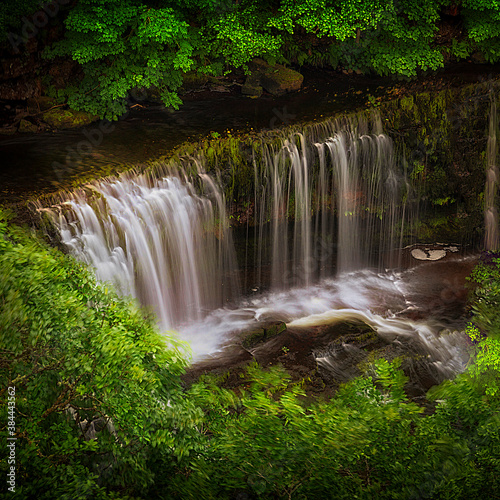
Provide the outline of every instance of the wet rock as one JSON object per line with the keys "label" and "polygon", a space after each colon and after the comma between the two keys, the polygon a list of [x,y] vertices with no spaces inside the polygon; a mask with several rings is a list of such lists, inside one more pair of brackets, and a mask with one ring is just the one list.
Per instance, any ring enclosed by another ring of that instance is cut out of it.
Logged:
{"label": "wet rock", "polygon": [[97,120],[98,117],[87,112],[70,110],[70,109],[65,110],[60,108],[56,108],[46,112],[42,116],[43,121],[45,122],[53,128],[58,129],[67,129],[78,128],[89,124]]}
{"label": "wet rock", "polygon": [[22,119],[19,124],[19,132],[24,133],[36,133],[38,130],[38,126],[25,119]]}
{"label": "wet rock", "polygon": [[282,95],[286,93],[296,91],[301,88],[303,81],[303,75],[291,69],[278,64],[272,66],[260,59],[254,59],[250,65],[252,74],[248,76],[246,81],[242,89],[242,93],[246,93],[246,95],[255,95],[259,87],[274,95]]}
{"label": "wet rock", "polygon": [[247,349],[251,349],[261,342],[265,342],[280,334],[286,330],[286,324],[281,321],[276,321],[272,322],[268,322],[260,325],[258,327],[251,331],[244,332],[241,337],[243,347]]}
{"label": "wet rock", "polygon": [[343,383],[362,374],[357,365],[366,358],[367,353],[352,344],[342,344],[340,345],[332,346],[328,353],[315,357],[317,363],[324,375],[338,383]]}

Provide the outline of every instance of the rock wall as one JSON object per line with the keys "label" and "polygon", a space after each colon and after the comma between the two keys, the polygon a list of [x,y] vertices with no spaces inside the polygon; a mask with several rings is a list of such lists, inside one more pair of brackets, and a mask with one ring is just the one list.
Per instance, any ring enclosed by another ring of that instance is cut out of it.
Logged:
{"label": "rock wall", "polygon": [[[485,179],[485,164],[488,117],[492,99],[499,99],[500,83],[494,79],[482,83],[436,93],[425,93],[383,103],[376,109],[364,109],[343,117],[335,116],[319,122],[300,124],[278,130],[265,131],[240,137],[231,136],[182,145],[166,163],[172,168],[181,163],[189,171],[193,156],[208,171],[215,172],[225,188],[226,198],[230,202],[233,226],[255,224],[252,207],[255,196],[255,183],[264,162],[263,157],[270,148],[279,149],[283,141],[299,133],[314,141],[324,141],[341,120],[381,120],[382,130],[394,143],[396,162],[409,190],[402,196],[413,197],[417,211],[411,226],[405,228],[404,242],[408,243],[421,242],[438,242],[480,245],[483,233],[483,202]],[[155,164],[153,170],[163,171],[164,164]],[[317,158],[310,168],[318,169]]]}

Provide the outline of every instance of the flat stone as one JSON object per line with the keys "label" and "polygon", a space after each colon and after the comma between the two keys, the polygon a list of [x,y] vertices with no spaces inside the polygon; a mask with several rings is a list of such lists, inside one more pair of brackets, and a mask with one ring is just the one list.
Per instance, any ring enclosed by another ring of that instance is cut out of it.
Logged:
{"label": "flat stone", "polygon": [[427,249],[423,250],[419,249],[413,249],[411,252],[412,257],[418,260],[427,261],[436,261],[441,259],[445,257],[447,253],[446,250],[439,249],[437,250],[431,250]]}

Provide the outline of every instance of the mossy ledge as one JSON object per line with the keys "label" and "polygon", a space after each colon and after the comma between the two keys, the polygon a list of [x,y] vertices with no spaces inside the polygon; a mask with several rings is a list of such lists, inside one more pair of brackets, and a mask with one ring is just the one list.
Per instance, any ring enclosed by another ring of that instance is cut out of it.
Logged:
{"label": "mossy ledge", "polygon": [[[345,123],[374,123],[381,120],[384,132],[392,139],[400,162],[398,166],[410,183],[413,191],[425,208],[417,223],[405,229],[404,241],[442,240],[447,241],[459,240],[469,243],[478,241],[482,232],[485,155],[487,136],[487,120],[492,99],[500,100],[500,81],[494,79],[454,89],[447,89],[435,94],[423,93],[382,103],[378,108],[361,109],[345,115],[334,115],[325,119],[297,124],[284,128],[234,135],[230,133],[223,137],[206,137],[194,142],[183,143],[165,157],[139,166],[122,166],[127,172],[120,175],[144,174],[153,178],[178,173],[181,169],[195,181],[200,171],[211,173],[221,183],[232,218],[231,225],[258,223],[252,219],[252,205],[255,198],[256,181],[261,176],[266,157],[279,150],[285,140],[294,141],[299,145],[301,135],[309,142],[324,141]],[[68,189],[76,189],[92,180],[88,177],[79,179]],[[47,203],[62,199],[59,194],[46,197]],[[318,168],[317,157],[309,166],[313,170]]]}

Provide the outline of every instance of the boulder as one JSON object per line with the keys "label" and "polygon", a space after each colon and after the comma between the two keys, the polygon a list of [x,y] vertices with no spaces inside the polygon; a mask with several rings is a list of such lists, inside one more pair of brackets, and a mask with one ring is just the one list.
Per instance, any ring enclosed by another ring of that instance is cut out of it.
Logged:
{"label": "boulder", "polygon": [[98,116],[82,111],[77,111],[69,109],[56,108],[42,114],[42,120],[53,128],[58,129],[69,129],[82,127],[90,124],[98,119]]}
{"label": "boulder", "polygon": [[[303,81],[303,75],[291,69],[278,64],[272,66],[260,59],[254,59],[250,65],[252,73],[248,77],[242,89],[254,89],[260,86],[268,92],[274,95],[282,95],[289,92],[297,91],[301,88]],[[249,93],[245,95],[255,95]]]}
{"label": "boulder", "polygon": [[25,119],[22,119],[19,124],[19,132],[24,133],[36,133],[38,130],[38,126]]}

